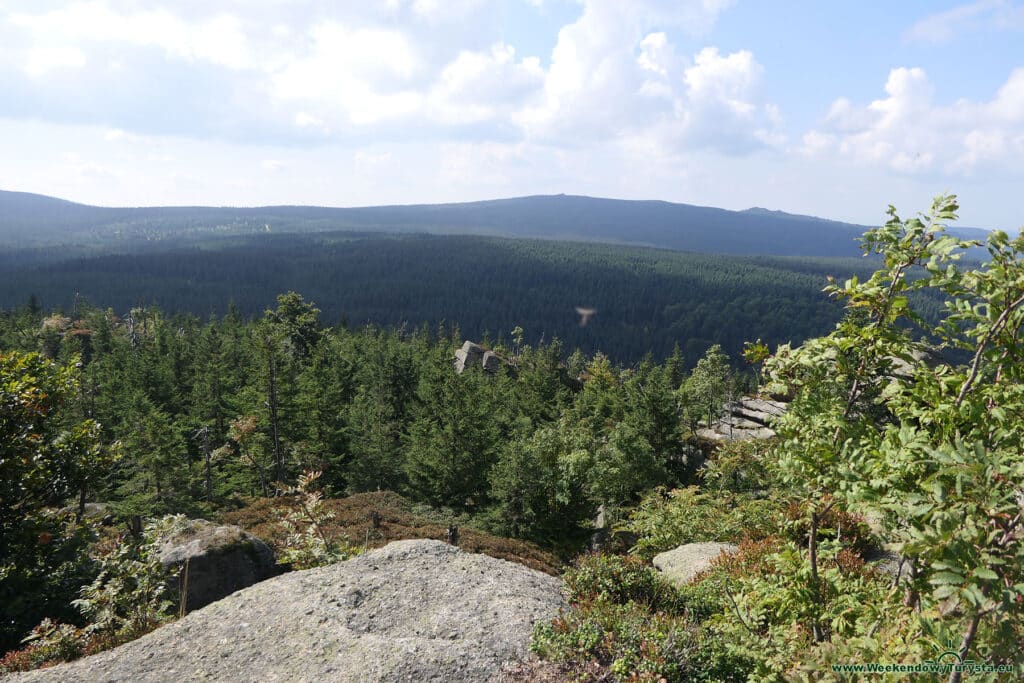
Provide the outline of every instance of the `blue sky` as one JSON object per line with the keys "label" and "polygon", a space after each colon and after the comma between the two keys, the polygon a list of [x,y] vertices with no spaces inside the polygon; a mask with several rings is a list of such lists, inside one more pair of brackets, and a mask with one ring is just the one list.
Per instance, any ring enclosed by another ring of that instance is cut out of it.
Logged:
{"label": "blue sky", "polygon": [[105,205],[225,205],[314,204],[339,206],[456,201],[559,192],[626,198],[650,198],[740,209],[757,206],[876,224],[890,202],[906,213],[926,208],[932,196],[947,190],[960,194],[963,224],[1017,229],[1024,217],[1015,201],[1024,183],[1024,3],[1010,0],[865,2],[686,0],[383,0],[376,2],[322,2],[315,0],[86,0],[0,2],[0,189],[31,191]]}

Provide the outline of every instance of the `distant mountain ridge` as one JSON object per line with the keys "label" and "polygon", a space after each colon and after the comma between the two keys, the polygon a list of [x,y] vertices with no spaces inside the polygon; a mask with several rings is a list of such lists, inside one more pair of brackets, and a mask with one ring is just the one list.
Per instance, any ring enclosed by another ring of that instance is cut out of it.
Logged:
{"label": "distant mountain ridge", "polygon": [[[120,242],[194,239],[213,234],[244,234],[269,231],[281,233],[344,230],[488,235],[624,243],[695,252],[744,255],[795,256],[852,256],[860,253],[857,241],[866,226],[760,208],[736,211],[655,200],[622,200],[570,195],[541,195],[460,203],[335,208],[310,206],[105,208],[75,203],[42,195],[0,190],[0,247],[26,247],[76,243],[102,243],[110,247]],[[986,231],[958,227],[956,233],[969,238],[982,238]]]}

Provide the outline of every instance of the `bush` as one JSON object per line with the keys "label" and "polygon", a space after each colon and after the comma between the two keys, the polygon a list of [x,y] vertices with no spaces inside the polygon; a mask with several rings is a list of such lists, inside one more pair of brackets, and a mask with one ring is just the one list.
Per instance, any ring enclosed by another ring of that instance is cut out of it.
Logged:
{"label": "bush", "polygon": [[741,542],[736,553],[723,553],[713,560],[710,568],[699,574],[687,584],[677,589],[693,618],[703,621],[712,616],[723,612],[730,607],[728,594],[740,579],[747,576],[765,574],[774,570],[768,559],[782,549],[783,541],[777,538],[768,538],[756,541],[746,540]]}
{"label": "bush", "polygon": [[685,606],[672,586],[644,561],[637,557],[596,554],[590,554],[579,559],[573,567],[567,571],[564,577],[569,599],[572,603],[583,604],[597,601],[617,604],[636,603],[653,612],[667,612],[673,614],[682,614]]}
{"label": "bush", "polygon": [[538,625],[531,641],[531,649],[544,659],[573,663],[576,670],[585,670],[585,663],[596,661],[616,680],[645,681],[678,681],[731,680],[742,676],[746,666],[743,660],[729,655],[691,616],[684,599],[650,567],[637,557],[590,555],[581,559],[566,573],[565,582],[572,606],[553,621]]}
{"label": "bush", "polygon": [[[822,540],[833,540],[841,543],[843,547],[851,550],[862,557],[867,553],[879,547],[879,540],[867,524],[863,516],[847,512],[837,505],[833,505],[819,519],[818,537]],[[787,522],[785,535],[796,544],[806,543],[810,527],[808,515],[803,506],[796,503],[789,503],[784,512]],[[828,503],[831,499],[826,497],[824,502]]]}
{"label": "bush", "polygon": [[770,456],[769,450],[772,446],[772,441],[749,440],[726,442],[718,446],[700,471],[705,488],[736,493],[749,493],[774,489],[779,485],[776,471],[773,467],[774,460]]}
{"label": "bush", "polygon": [[82,586],[92,581],[99,570],[90,555],[90,546],[95,540],[95,534],[89,526],[75,523],[71,517],[51,514],[33,514],[26,517],[17,528],[5,536],[0,553],[0,653],[15,648],[34,626],[47,617],[64,622],[81,624],[81,615],[70,603],[77,597]]}
{"label": "bush", "polygon": [[97,653],[138,638],[174,618],[177,594],[168,587],[177,583],[173,580],[174,570],[163,567],[157,556],[156,540],[170,533],[185,520],[181,515],[164,517],[147,525],[141,538],[129,536],[117,540],[105,555],[95,561],[97,571],[94,579],[80,589],[80,598],[69,601],[86,621],[83,628],[44,618],[22,642],[27,647],[7,653],[0,662],[0,672],[25,671]]}
{"label": "bush", "polygon": [[86,631],[108,634],[124,641],[136,638],[171,620],[177,603],[177,593],[168,586],[176,585],[174,568],[163,567],[158,557],[157,540],[170,533],[183,522],[184,516],[168,516],[147,525],[141,538],[126,535],[112,552],[99,560],[99,573],[93,582],[82,589],[80,598],[72,602],[89,621]]}
{"label": "bush", "polygon": [[[829,641],[838,642],[864,637],[886,623],[898,621],[906,610],[901,606],[899,594],[888,579],[867,568],[857,556],[834,542],[823,541],[820,545],[820,570],[816,603],[808,600],[809,586],[813,581],[800,548],[789,543],[773,548],[768,544],[747,547],[744,555],[722,561],[699,579],[693,591],[706,599],[709,607],[718,606],[718,612],[709,616],[704,623],[725,645],[730,655],[755,663],[753,678],[757,680],[776,680],[780,674],[794,675],[800,663],[821,657],[820,647],[806,623],[820,623]],[[889,657],[905,653],[892,651],[879,661],[903,661]]]}
{"label": "bush", "polygon": [[758,539],[779,533],[785,524],[781,505],[774,500],[756,498],[750,495],[725,493],[707,493],[696,487],[690,487],[668,491],[659,488],[645,497],[625,525],[625,529],[639,536],[634,551],[641,556],[648,558],[686,543],[714,541],[721,542],[738,542],[746,538]]}
{"label": "bush", "polygon": [[322,474],[319,470],[300,474],[296,487],[287,487],[285,492],[290,510],[282,515],[280,523],[287,534],[279,554],[278,562],[301,570],[330,564],[348,559],[366,550],[350,544],[348,536],[328,535],[326,527],[336,516],[325,504],[321,493],[312,488]]}

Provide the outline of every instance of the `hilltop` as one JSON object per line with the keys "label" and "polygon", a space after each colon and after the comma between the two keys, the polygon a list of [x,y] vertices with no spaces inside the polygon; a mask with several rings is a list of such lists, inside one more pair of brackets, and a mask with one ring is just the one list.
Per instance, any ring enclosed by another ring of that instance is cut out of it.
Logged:
{"label": "hilltop", "polygon": [[740,211],[659,201],[610,199],[567,195],[543,195],[460,203],[337,208],[307,206],[102,208],[34,194],[0,191],[0,245],[28,247],[61,244],[121,243],[134,241],[179,240],[218,234],[286,233],[342,230],[486,235],[624,243],[695,252],[744,255],[859,256],[857,239],[864,231],[864,226],[758,208]]}

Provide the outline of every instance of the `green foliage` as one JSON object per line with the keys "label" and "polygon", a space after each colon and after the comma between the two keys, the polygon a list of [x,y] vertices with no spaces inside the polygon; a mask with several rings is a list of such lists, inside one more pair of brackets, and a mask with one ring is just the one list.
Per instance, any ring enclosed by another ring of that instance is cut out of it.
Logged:
{"label": "green foliage", "polygon": [[[832,542],[824,542],[820,550],[821,565],[819,579],[823,589],[812,593],[810,570],[797,545],[787,544],[780,552],[769,555],[760,563],[748,567],[737,575],[730,576],[728,566],[714,570],[700,582],[709,584],[721,611],[706,622],[710,630],[718,636],[732,655],[757,664],[749,680],[777,680],[780,675],[791,677],[814,649],[815,641],[809,623],[821,623],[830,640],[839,643],[855,638],[868,638],[883,624],[897,622],[905,613],[898,593],[886,578],[868,571],[856,556]],[[884,661],[911,653],[890,651],[884,654]]]}
{"label": "green foliage", "polygon": [[597,506],[587,494],[587,470],[579,464],[588,460],[589,435],[584,431],[563,422],[556,426],[539,428],[529,436],[510,441],[490,474],[491,496],[496,502],[494,527],[499,531],[515,537],[528,538],[556,545],[572,534],[572,529],[583,524],[594,515]]}
{"label": "green foliage", "polygon": [[95,562],[98,572],[92,581],[81,587],[79,598],[70,602],[84,617],[84,626],[80,628],[70,623],[44,618],[21,643],[27,647],[8,653],[0,662],[0,671],[25,671],[75,659],[107,650],[140,637],[172,619],[177,595],[170,587],[177,584],[174,569],[163,567],[157,558],[157,540],[179,529],[186,519],[179,515],[169,515],[147,524],[141,537],[120,537],[115,545]]}
{"label": "green foliage", "polygon": [[684,386],[683,390],[688,399],[688,406],[693,416],[691,420],[695,422],[705,416],[709,427],[717,416],[730,392],[732,375],[727,357],[720,346],[716,344],[709,348],[703,357],[699,359],[696,366]]}
{"label": "green foliage", "polygon": [[[217,239],[183,250],[153,241],[136,253],[56,259],[57,264],[41,266],[28,259],[11,258],[10,268],[0,267],[0,309],[20,306],[32,291],[49,307],[74,308],[73,292],[123,314],[141,302],[162,307],[168,314],[226,315],[231,301],[244,316],[260,317],[279,293],[297,289],[321,308],[321,321],[392,326],[458,322],[465,338],[481,341],[486,331],[494,333],[521,326],[526,344],[558,336],[568,353],[579,346],[589,356],[601,350],[620,363],[637,363],[649,352],[659,359],[670,355],[677,344],[691,364],[716,342],[731,356],[738,359],[744,340],[758,335],[770,346],[826,333],[841,314],[840,307],[820,294],[820,282],[827,273],[869,274],[871,266],[855,259],[791,259],[711,255],[608,245],[461,236],[385,235],[330,233],[315,235],[278,234],[274,233],[243,239]],[[581,328],[573,308],[591,300],[599,310],[592,323]],[[300,335],[294,348],[313,347]],[[132,273],[131,286],[124,285],[125,273]]]}
{"label": "green foliage", "polygon": [[583,555],[565,574],[564,578],[569,600],[574,603],[600,601],[624,604],[631,602],[641,604],[653,612],[682,613],[683,605],[673,588],[666,582],[644,561],[636,557],[599,554]]}
{"label": "green foliage", "polygon": [[32,626],[45,616],[70,617],[67,604],[79,585],[90,578],[91,566],[83,551],[91,536],[89,530],[43,510],[46,505],[59,505],[75,494],[83,495],[113,458],[99,443],[99,427],[94,421],[76,419],[69,405],[78,391],[78,369],[73,365],[48,360],[35,353],[0,352],[0,647],[6,649],[18,641]]}
{"label": "green foliage", "polygon": [[648,558],[686,543],[715,541],[722,542],[737,542],[745,538],[757,539],[779,533],[786,523],[781,507],[777,501],[726,492],[707,492],[695,486],[667,491],[661,487],[646,495],[623,526],[638,537],[634,550],[640,556]]}
{"label": "green foliage", "polygon": [[451,354],[445,353],[426,367],[420,380],[414,421],[409,425],[405,469],[410,489],[416,497],[433,504],[466,510],[482,507],[488,500],[488,473],[497,459],[500,439],[507,416],[503,411],[502,386],[495,386],[501,378],[492,378],[477,367],[457,375],[450,363]]}
{"label": "green foliage", "polygon": [[17,527],[20,519],[39,510],[45,504],[59,501],[79,491],[107,461],[98,441],[98,425],[90,420],[75,421],[64,408],[78,390],[77,369],[74,364],[61,364],[44,358],[38,354],[0,351],[0,540]]}
{"label": "green foliage", "polygon": [[726,442],[718,446],[700,471],[702,482],[705,488],[722,493],[753,493],[772,490],[779,487],[778,474],[775,467],[775,460],[769,453],[771,447],[770,443],[756,440]]}
{"label": "green foliage", "polygon": [[537,625],[531,641],[531,649],[544,658],[578,663],[596,660],[605,667],[615,680],[658,681],[685,681],[728,680],[742,675],[746,663],[725,652],[702,627],[687,616],[683,600],[654,570],[636,558],[594,555],[582,559],[566,573],[565,580],[572,606],[553,621]]}
{"label": "green foliage", "polygon": [[92,581],[98,569],[90,556],[90,548],[96,536],[87,525],[75,523],[70,515],[33,514],[26,517],[17,527],[6,534],[0,547],[0,648],[5,651],[16,646],[32,627],[47,617],[64,622],[81,622],[81,616],[71,603],[78,595],[80,587]]}
{"label": "green foliage", "polygon": [[[1007,657],[1024,634],[1018,608],[1024,597],[1024,549],[1018,484],[1024,475],[1024,393],[1021,388],[1024,351],[1018,337],[1024,317],[1024,242],[996,231],[988,239],[989,262],[967,271],[956,266],[957,251],[970,245],[944,234],[944,223],[956,218],[955,197],[937,198],[929,215],[903,220],[890,207],[888,223],[865,234],[864,250],[881,255],[885,265],[865,281],[833,282],[826,291],[846,301],[851,314],[828,336],[805,344],[800,349],[781,348],[768,363],[767,374],[776,388],[795,392],[796,399],[780,427],[779,467],[786,484],[808,510],[809,532],[807,542],[806,603],[818,602],[835,586],[818,570],[816,530],[821,517],[834,506],[871,512],[884,521],[883,539],[898,546],[916,569],[905,600],[919,609],[924,633],[960,631],[955,648],[963,660],[982,652],[992,661]],[[934,291],[946,298],[944,319],[931,325],[914,308],[911,293]],[[824,616],[813,611],[793,616],[794,621],[814,630],[817,644],[829,641]],[[956,366],[930,351],[927,339],[941,352],[966,354],[968,364]]]}
{"label": "green foliage", "polygon": [[177,606],[177,594],[171,587],[177,584],[174,568],[162,566],[158,556],[157,541],[181,523],[182,517],[168,516],[146,525],[142,536],[138,538],[129,535],[121,539],[112,551],[99,559],[99,573],[93,582],[82,589],[80,598],[72,602],[89,621],[85,631],[110,635],[122,640],[128,640],[139,636],[172,619],[173,611]]}
{"label": "green foliage", "polygon": [[360,549],[350,544],[347,539],[328,535],[326,528],[334,519],[335,515],[325,506],[322,494],[313,488],[322,472],[304,472],[299,476],[297,486],[286,488],[284,495],[290,510],[281,517],[280,523],[286,533],[285,542],[278,547],[278,563],[288,565],[295,569],[307,569],[346,560],[360,553]]}

